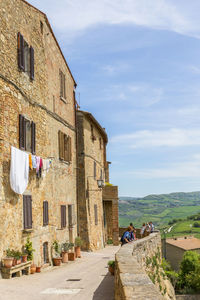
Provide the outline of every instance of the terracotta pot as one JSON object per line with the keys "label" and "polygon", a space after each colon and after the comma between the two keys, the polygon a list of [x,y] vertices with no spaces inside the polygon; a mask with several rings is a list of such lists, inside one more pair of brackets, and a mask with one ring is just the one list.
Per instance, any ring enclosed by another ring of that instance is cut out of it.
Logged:
{"label": "terracotta pot", "polygon": [[75,259],[76,254],[74,252],[70,252],[69,251],[68,256],[69,261],[74,261]]}
{"label": "terracotta pot", "polygon": [[11,268],[13,265],[13,258],[12,257],[8,257],[3,259],[4,267],[9,268]]}
{"label": "terracotta pot", "polygon": [[27,262],[27,255],[23,255],[22,257],[22,261],[23,263]]}
{"label": "terracotta pot", "polygon": [[60,266],[61,264],[61,262],[62,258],[60,257],[58,258],[53,258],[53,265],[56,266]]}
{"label": "terracotta pot", "polygon": [[68,252],[62,252],[62,263],[67,263],[68,261]]}
{"label": "terracotta pot", "polygon": [[36,272],[39,273],[41,272],[41,266],[37,266],[39,267],[36,267]]}
{"label": "terracotta pot", "polygon": [[114,275],[114,268],[111,266],[109,266],[109,272],[112,274],[110,275]]}
{"label": "terracotta pot", "polygon": [[13,258],[13,263],[12,264],[13,266],[17,265],[17,259],[15,258]]}
{"label": "terracotta pot", "polygon": [[17,259],[17,265],[20,264],[21,264],[21,258],[19,259]]}
{"label": "terracotta pot", "polygon": [[33,274],[36,272],[36,265],[31,265],[30,269],[30,273]]}
{"label": "terracotta pot", "polygon": [[81,251],[80,246],[76,246],[75,249],[76,256],[77,258],[81,258]]}

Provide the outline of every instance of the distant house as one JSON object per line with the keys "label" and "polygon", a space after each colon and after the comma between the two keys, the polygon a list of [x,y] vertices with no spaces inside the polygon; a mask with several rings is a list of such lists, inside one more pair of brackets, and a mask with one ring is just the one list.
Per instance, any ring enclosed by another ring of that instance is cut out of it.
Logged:
{"label": "distant house", "polygon": [[177,271],[183,258],[184,252],[187,251],[191,250],[200,253],[200,239],[199,239],[192,237],[179,237],[181,238],[167,239],[166,242],[166,258],[170,263],[173,269]]}

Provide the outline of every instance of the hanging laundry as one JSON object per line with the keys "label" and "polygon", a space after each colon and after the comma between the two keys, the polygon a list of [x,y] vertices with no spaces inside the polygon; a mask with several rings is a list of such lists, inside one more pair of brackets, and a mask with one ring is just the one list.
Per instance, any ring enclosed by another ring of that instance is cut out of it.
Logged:
{"label": "hanging laundry", "polygon": [[29,167],[32,171],[33,168],[32,163],[32,156],[33,155],[29,154]]}
{"label": "hanging laundry", "polygon": [[36,169],[36,164],[37,166],[36,161],[36,156],[34,155],[32,155],[32,165],[33,169]]}
{"label": "hanging laundry", "polygon": [[36,156],[36,174],[39,179],[39,175],[40,161],[40,157]]}
{"label": "hanging laundry", "polygon": [[27,153],[20,150],[14,147],[11,147],[11,158],[10,177],[10,184],[13,191],[18,194],[23,194],[28,184],[29,174],[29,156]]}
{"label": "hanging laundry", "polygon": [[43,164],[43,160],[44,159],[40,158],[39,171],[39,176],[42,177],[42,170]]}

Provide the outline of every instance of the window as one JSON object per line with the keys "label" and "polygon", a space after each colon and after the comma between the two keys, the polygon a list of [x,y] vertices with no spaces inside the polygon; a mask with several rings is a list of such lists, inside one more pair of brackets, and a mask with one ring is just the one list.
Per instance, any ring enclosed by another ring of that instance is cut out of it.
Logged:
{"label": "window", "polygon": [[44,201],[43,204],[43,226],[47,226],[49,222],[48,213],[48,201]]}
{"label": "window", "polygon": [[59,158],[64,161],[69,162],[71,162],[72,158],[71,141],[71,137],[67,135],[60,131],[58,132],[59,146]]}
{"label": "window", "polygon": [[33,154],[35,154],[36,144],[36,125],[35,123],[28,120],[22,115],[20,113],[19,118],[19,148],[23,150],[25,150],[32,153]]}
{"label": "window", "polygon": [[91,138],[94,143],[94,140],[96,140],[96,137],[94,135],[94,131],[92,123],[90,126],[91,126]]}
{"label": "window", "polygon": [[98,217],[97,206],[95,203],[94,208],[94,213],[95,221],[95,225],[98,225]]}
{"label": "window", "polygon": [[102,140],[103,139],[99,138],[99,148],[102,149]]}
{"label": "window", "polygon": [[44,242],[46,243],[43,243],[43,254],[44,264],[49,263],[49,259],[48,248],[48,242]]}
{"label": "window", "polygon": [[64,73],[60,70],[59,74],[60,76],[60,98],[65,100],[66,98],[66,82]]}
{"label": "window", "polygon": [[68,205],[68,222],[69,226],[74,226],[72,225],[76,224],[75,215],[75,207],[73,203],[72,205]]}
{"label": "window", "polygon": [[32,197],[29,195],[23,195],[23,211],[24,225],[24,229],[32,229]]}
{"label": "window", "polygon": [[40,21],[40,29],[42,36],[43,34],[43,32],[44,26],[42,21]]}
{"label": "window", "polygon": [[28,74],[29,75],[31,80],[34,80],[34,50],[32,46],[29,47],[28,43],[24,40],[23,35],[20,34],[22,33],[18,33],[18,66],[20,70]]}
{"label": "window", "polygon": [[66,226],[66,205],[61,205],[61,228],[65,228]]}
{"label": "window", "polygon": [[103,170],[101,168],[101,172],[100,179],[103,180]]}
{"label": "window", "polygon": [[96,162],[94,160],[94,179],[96,179]]}

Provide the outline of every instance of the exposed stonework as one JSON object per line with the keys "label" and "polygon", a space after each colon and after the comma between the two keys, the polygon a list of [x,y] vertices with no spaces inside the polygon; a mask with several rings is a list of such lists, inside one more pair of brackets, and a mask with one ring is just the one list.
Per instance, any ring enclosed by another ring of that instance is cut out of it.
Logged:
{"label": "exposed stonework", "polygon": [[169,295],[162,296],[162,295],[155,285],[154,285],[145,271],[146,265],[146,257],[153,257],[158,250],[158,248],[161,249],[161,241],[159,233],[154,233],[147,237],[125,245],[120,248],[116,255],[115,283],[115,300],[130,300],[128,299],[146,300],[171,299],[175,300],[174,292],[169,298]]}
{"label": "exposed stonework", "polygon": [[[74,88],[76,84],[59,48],[45,15],[22,0],[6,0],[1,2],[0,11],[0,23],[1,27],[0,42],[0,116],[0,208],[0,258],[4,255],[7,248],[21,249],[26,240],[27,236],[31,237],[35,249],[34,256],[34,263],[43,262],[43,243],[48,241],[49,259],[51,259],[51,244],[56,238],[60,243],[69,239],[73,241],[76,234],[76,225],[69,228],[68,219],[66,228],[61,229],[61,205],[75,205],[74,213],[76,216],[76,136]],[[28,119],[36,123],[36,155],[45,158],[51,158],[52,162],[50,170],[44,178],[36,179],[35,171],[30,171],[29,184],[24,194],[32,196],[33,229],[29,233],[23,230],[23,200],[21,195],[17,195],[11,190],[9,181],[10,163],[10,153],[11,145],[19,149],[19,114],[23,115]],[[17,58],[17,37],[18,31],[22,34],[27,43],[34,48],[35,57],[34,61],[35,73],[35,80],[30,80],[28,74],[19,70]],[[58,132],[59,130],[72,138],[72,160],[70,164],[59,160]],[[59,72],[60,68],[65,74],[66,82],[66,101],[60,100],[60,89]],[[43,226],[43,200],[49,201],[49,226]]]}

